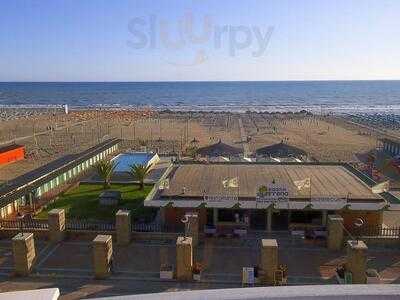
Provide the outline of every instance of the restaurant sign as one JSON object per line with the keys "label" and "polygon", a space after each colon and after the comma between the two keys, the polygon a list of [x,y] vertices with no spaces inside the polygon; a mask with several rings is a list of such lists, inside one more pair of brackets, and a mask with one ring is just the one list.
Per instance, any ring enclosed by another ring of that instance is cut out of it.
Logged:
{"label": "restaurant sign", "polygon": [[287,187],[281,185],[271,184],[269,185],[264,185],[259,187],[257,191],[256,200],[256,202],[261,203],[271,203],[284,202],[288,202],[289,200],[289,193]]}

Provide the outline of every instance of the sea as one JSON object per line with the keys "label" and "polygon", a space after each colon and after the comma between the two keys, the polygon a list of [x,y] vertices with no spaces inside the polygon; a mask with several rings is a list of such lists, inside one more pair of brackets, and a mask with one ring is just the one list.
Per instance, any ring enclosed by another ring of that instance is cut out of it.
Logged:
{"label": "sea", "polygon": [[0,107],[57,107],[66,104],[72,108],[91,108],[95,107],[110,108],[128,108],[147,107],[157,110],[186,111],[228,111],[235,112],[258,111],[278,112],[306,110],[315,113],[367,113],[400,114],[400,81],[263,81],[251,82],[247,81],[223,82],[216,82],[0,82]]}

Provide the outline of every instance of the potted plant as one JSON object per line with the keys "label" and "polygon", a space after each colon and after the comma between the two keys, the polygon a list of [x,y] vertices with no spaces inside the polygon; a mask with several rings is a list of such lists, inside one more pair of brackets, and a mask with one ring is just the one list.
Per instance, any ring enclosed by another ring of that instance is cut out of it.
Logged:
{"label": "potted plant", "polygon": [[377,284],[381,283],[380,276],[376,269],[368,269],[366,270],[367,284]]}
{"label": "potted plant", "polygon": [[345,268],[342,266],[338,266],[340,267],[337,267],[335,276],[338,283],[340,284],[344,284],[345,278]]}
{"label": "potted plant", "polygon": [[173,279],[173,269],[172,265],[166,264],[161,264],[160,269],[160,279]]}
{"label": "potted plant", "polygon": [[193,267],[192,270],[193,276],[193,280],[198,281],[200,281],[201,277],[202,265],[198,262],[196,262]]}

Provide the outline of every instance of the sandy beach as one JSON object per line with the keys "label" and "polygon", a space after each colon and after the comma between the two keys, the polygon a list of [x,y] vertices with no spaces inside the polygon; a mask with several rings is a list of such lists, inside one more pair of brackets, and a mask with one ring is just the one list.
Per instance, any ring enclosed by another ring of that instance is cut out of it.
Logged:
{"label": "sandy beach", "polygon": [[[248,148],[251,154],[258,148],[283,141],[287,143],[304,149],[315,159],[321,161],[353,161],[355,153],[364,152],[376,147],[378,135],[372,131],[349,123],[339,118],[315,116],[307,114],[232,113],[152,111],[148,109],[138,110],[73,110],[67,115],[61,110],[46,110],[38,112],[17,114],[13,110],[14,118],[9,114],[0,120],[0,143],[15,142],[26,146],[26,159],[21,161],[0,167],[0,181],[8,180],[64,155],[79,152],[109,137],[117,137],[126,141],[121,146],[138,150],[146,148],[164,154],[181,153],[195,140],[199,147],[221,141],[238,147],[243,147],[243,134],[248,141]],[[241,133],[240,122],[243,128]]]}

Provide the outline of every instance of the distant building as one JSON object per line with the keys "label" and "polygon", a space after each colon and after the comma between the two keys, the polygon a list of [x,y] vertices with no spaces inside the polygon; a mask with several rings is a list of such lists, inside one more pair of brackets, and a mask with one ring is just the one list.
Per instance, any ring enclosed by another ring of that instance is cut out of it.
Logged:
{"label": "distant building", "polygon": [[25,147],[21,145],[13,144],[12,145],[8,145],[6,146],[0,147],[0,165],[6,164],[20,160],[24,159],[25,155]]}
{"label": "distant building", "polygon": [[64,108],[65,114],[68,114],[69,112],[68,104],[64,104]]}
{"label": "distant building", "polygon": [[19,211],[20,206],[27,205],[38,199],[58,190],[72,180],[80,175],[100,160],[117,151],[119,142],[119,139],[110,139],[108,140],[77,154],[69,155],[60,158],[47,164],[9,181],[0,187],[0,217],[3,218],[15,212]]}

